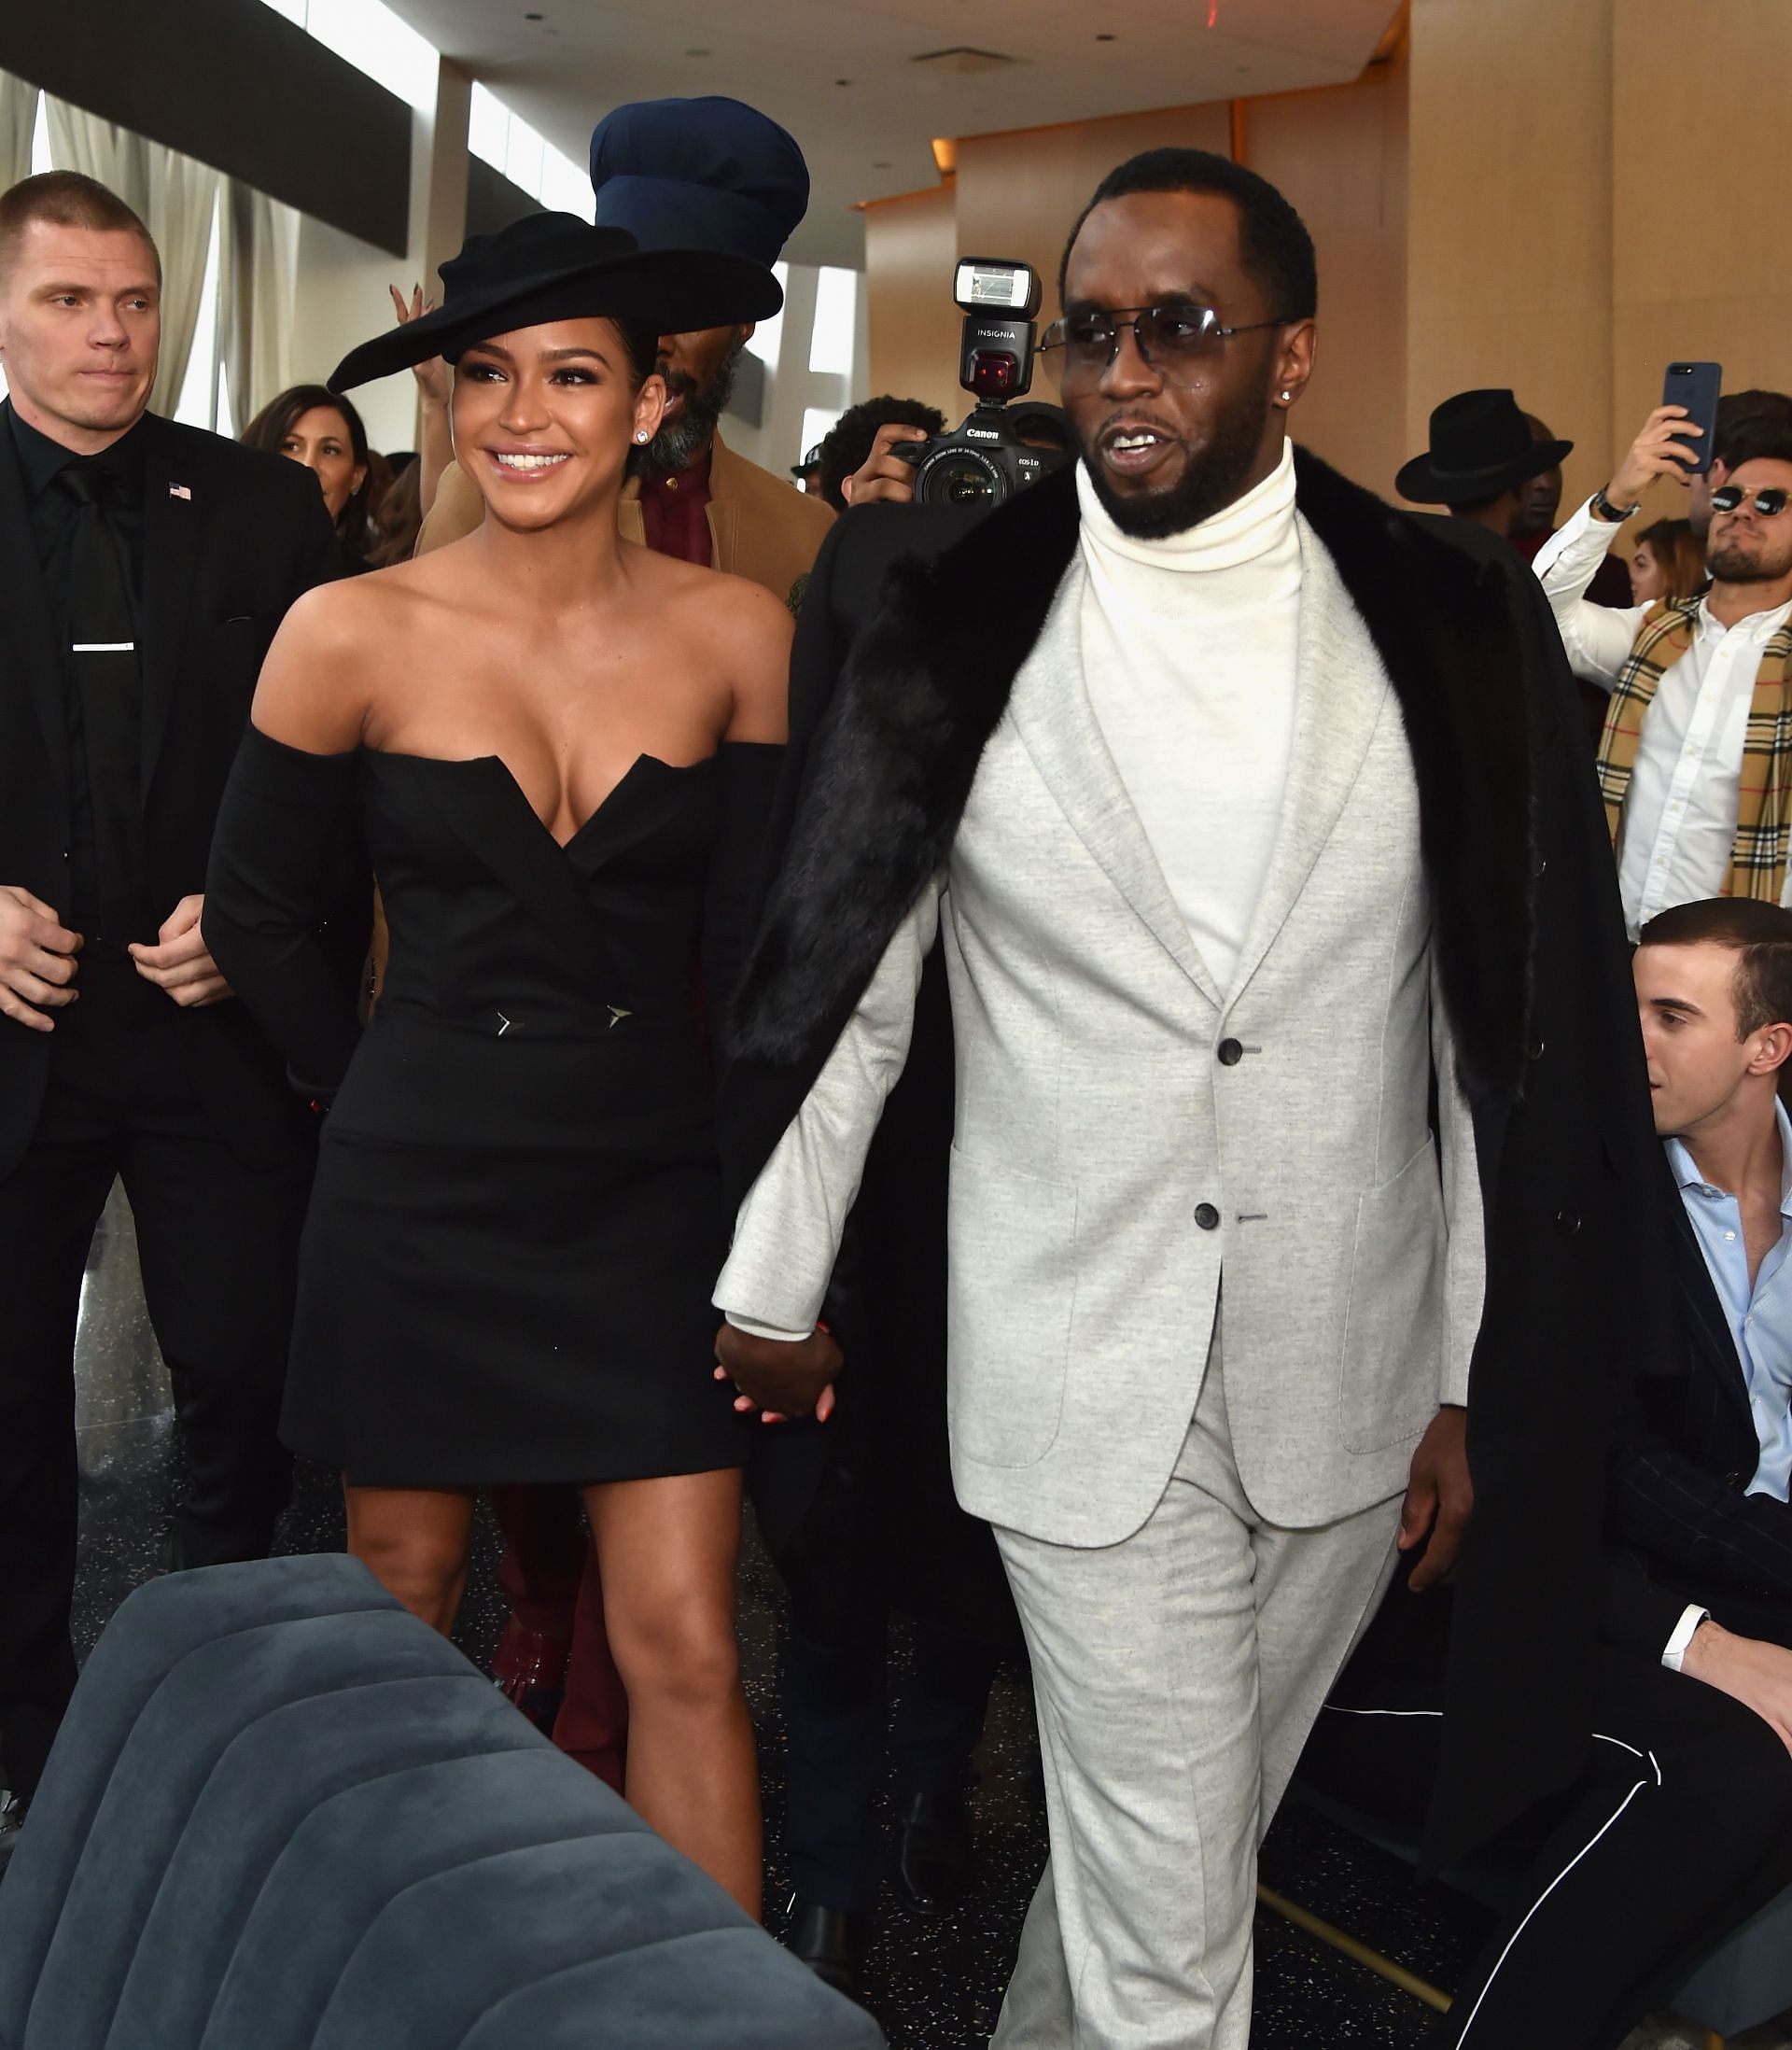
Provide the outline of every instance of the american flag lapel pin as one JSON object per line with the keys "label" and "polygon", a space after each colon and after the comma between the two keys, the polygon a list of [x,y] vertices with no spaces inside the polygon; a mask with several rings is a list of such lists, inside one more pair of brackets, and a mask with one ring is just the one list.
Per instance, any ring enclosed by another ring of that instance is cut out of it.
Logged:
{"label": "american flag lapel pin", "polygon": [[169,486],[169,497],[189,502],[192,498],[192,492],[187,484],[171,483]]}

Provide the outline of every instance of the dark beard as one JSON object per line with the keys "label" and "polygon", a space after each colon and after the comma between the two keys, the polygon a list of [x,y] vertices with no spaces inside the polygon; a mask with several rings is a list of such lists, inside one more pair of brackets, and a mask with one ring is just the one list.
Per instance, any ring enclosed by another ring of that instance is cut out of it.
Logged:
{"label": "dark beard", "polygon": [[1180,482],[1160,491],[1131,497],[1115,494],[1088,445],[1082,445],[1082,458],[1101,506],[1122,532],[1136,539],[1163,539],[1188,530],[1223,510],[1240,496],[1261,449],[1271,408],[1268,391],[1264,387],[1221,418],[1214,435],[1201,455],[1189,462]]}
{"label": "dark beard", "polygon": [[1715,581],[1730,583],[1745,583],[1778,581],[1792,568],[1792,551],[1782,550],[1775,555],[1750,556],[1725,545],[1708,554],[1705,565],[1707,574]]}
{"label": "dark beard", "polygon": [[733,395],[737,362],[746,344],[743,336],[737,339],[707,384],[701,387],[687,372],[660,369],[671,397],[684,400],[681,414],[665,425],[641,455],[641,467],[661,475],[675,475],[690,466],[709,443]]}

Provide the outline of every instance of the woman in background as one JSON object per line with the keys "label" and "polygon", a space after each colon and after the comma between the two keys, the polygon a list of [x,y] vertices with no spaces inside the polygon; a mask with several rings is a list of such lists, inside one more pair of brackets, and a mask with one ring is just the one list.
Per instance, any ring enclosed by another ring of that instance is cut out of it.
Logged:
{"label": "woman in background", "polygon": [[349,572],[363,569],[377,539],[369,517],[373,488],[365,428],[357,410],[344,399],[317,385],[299,385],[279,394],[255,416],[239,437],[243,443],[303,464],[315,473]]}
{"label": "woman in background", "polygon": [[1687,520],[1663,518],[1638,533],[1626,562],[1631,587],[1631,603],[1641,605],[1662,599],[1684,600],[1693,596],[1706,581],[1703,549]]}

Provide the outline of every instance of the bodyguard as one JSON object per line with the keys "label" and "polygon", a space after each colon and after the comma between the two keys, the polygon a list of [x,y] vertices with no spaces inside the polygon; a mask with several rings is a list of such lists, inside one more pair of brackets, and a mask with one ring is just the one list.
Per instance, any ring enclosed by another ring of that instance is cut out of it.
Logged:
{"label": "bodyguard", "polygon": [[107,190],[76,174],[51,172],[0,196],[0,358],[11,393],[0,414],[0,1735],[13,1822],[29,1801],[75,1678],[69,1632],[78,1502],[71,1363],[83,1271],[96,1222],[116,1176],[132,1201],[148,1313],[173,1382],[189,1453],[189,1489],[170,1540],[174,1562],[194,1566],[262,1555],[287,1494],[288,1463],[275,1438],[296,1245],[311,1172],[310,1115],[213,964],[199,929],[203,878],[218,797],[244,727],[260,660],[287,605],[331,572],[330,526],[314,479],[298,467],[147,414],[159,349],[160,260],[142,221]]}

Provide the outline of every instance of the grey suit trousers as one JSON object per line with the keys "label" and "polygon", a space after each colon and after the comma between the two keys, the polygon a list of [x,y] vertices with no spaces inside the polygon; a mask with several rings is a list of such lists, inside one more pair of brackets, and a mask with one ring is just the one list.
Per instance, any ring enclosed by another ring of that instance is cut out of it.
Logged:
{"label": "grey suit trousers", "polygon": [[1228,1429],[1219,1324],[1184,1449],[1158,1506],[1139,1532],[1112,1547],[1074,1549],[997,1528],[1031,1655],[1047,1793],[1051,1858],[1031,1906],[992,2050],[1246,2050],[1249,2037],[1256,1851],[1326,1694],[1393,1576],[1399,1498],[1312,1529],[1277,1528],[1256,1515],[1239,1482]]}

